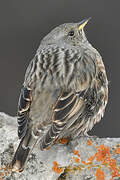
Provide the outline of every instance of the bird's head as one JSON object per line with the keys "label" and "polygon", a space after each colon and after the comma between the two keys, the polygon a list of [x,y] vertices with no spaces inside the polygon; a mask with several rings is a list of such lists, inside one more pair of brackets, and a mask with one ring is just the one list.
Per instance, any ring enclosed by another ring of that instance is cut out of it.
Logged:
{"label": "bird's head", "polygon": [[67,23],[60,25],[52,30],[48,35],[44,37],[41,43],[46,45],[51,44],[67,44],[75,46],[79,46],[83,43],[87,41],[87,39],[84,32],[84,28],[88,22],[90,18],[86,19],[85,19],[78,23]]}

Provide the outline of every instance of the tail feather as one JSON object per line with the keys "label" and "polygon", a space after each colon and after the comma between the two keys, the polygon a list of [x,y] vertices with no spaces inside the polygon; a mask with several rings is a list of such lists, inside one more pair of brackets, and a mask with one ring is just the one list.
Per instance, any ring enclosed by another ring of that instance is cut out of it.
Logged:
{"label": "tail feather", "polygon": [[27,149],[23,148],[22,144],[23,146],[23,144],[22,140],[19,145],[12,161],[10,165],[10,167],[12,170],[13,171],[17,171],[21,172],[24,168],[25,163],[27,159],[29,152],[30,152],[30,148],[28,147]]}
{"label": "tail feather", "polygon": [[21,141],[16,151],[12,161],[10,164],[10,168],[12,171],[16,171],[20,172],[24,170],[24,167],[30,153],[33,149],[33,148],[35,145],[37,141],[37,140],[32,137],[31,132],[27,132],[26,135]]}

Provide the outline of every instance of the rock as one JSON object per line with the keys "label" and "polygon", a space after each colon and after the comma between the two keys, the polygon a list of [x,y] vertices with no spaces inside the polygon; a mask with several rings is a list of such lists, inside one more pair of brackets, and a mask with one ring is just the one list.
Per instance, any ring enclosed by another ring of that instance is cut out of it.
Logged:
{"label": "rock", "polygon": [[10,117],[4,113],[0,113],[0,168],[1,166],[0,175],[0,179],[12,180],[18,180],[16,179],[25,180],[97,180],[106,180],[119,179],[120,175],[120,138],[96,138],[80,137],[67,145],[61,144],[57,144],[53,146],[48,150],[40,151],[38,144],[29,157],[25,167],[24,171],[20,173],[14,172],[11,173],[7,167],[7,166],[11,161],[15,151],[19,143],[17,135],[17,122],[16,117]]}

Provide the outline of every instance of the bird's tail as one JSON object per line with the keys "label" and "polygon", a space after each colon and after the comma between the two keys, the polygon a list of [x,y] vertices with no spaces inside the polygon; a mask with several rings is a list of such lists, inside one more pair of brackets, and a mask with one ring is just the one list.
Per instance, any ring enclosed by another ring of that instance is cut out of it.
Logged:
{"label": "bird's tail", "polygon": [[25,136],[21,141],[16,151],[12,161],[10,164],[10,168],[12,171],[16,171],[20,172],[23,171],[25,164],[28,158],[28,156],[33,149],[37,141],[37,139],[34,139],[31,134],[31,132],[27,132]]}

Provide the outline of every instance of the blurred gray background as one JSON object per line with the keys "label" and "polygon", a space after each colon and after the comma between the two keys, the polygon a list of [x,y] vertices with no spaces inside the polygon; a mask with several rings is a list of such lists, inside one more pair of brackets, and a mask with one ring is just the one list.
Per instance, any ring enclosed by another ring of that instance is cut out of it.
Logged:
{"label": "blurred gray background", "polygon": [[36,51],[40,43],[40,40],[52,29],[56,26],[63,23],[68,22],[78,22],[84,18],[93,17],[89,23],[85,28],[89,41],[98,49],[102,56],[105,64],[109,81],[109,103],[108,103],[105,115],[101,122],[94,127],[91,133],[101,137],[109,136],[110,137],[116,137],[120,136],[120,121],[119,117],[120,107],[119,103],[120,103],[120,58],[120,0],[61,0],[0,0],[0,85],[0,110],[11,115],[16,115],[17,105],[20,89],[22,85],[26,68],[29,62],[35,54]]}

